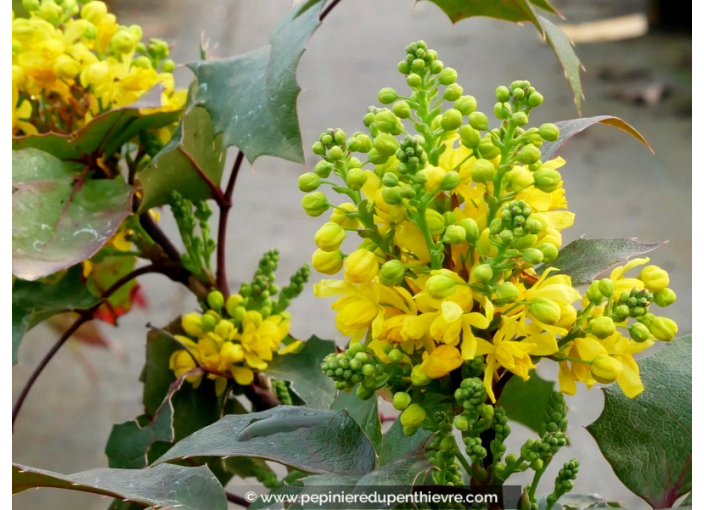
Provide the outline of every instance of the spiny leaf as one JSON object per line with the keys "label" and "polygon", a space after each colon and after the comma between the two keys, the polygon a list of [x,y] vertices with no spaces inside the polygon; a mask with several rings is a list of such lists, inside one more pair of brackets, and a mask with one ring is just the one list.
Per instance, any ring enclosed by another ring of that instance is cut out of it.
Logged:
{"label": "spiny leaf", "polygon": [[563,248],[556,259],[542,267],[554,267],[559,269],[559,273],[570,276],[572,284],[576,286],[592,282],[596,276],[619,263],[624,263],[631,259],[645,254],[661,246],[664,243],[643,243],[634,239],[577,239]]}
{"label": "spiny leaf", "polygon": [[222,487],[207,467],[190,468],[173,465],[163,465],[141,470],[127,469],[95,469],[70,475],[66,475],[13,463],[13,494],[37,487],[51,487],[91,493],[118,498],[150,507],[171,508],[178,508],[182,510],[224,510],[228,507]]}
{"label": "spiny leaf", "polygon": [[244,415],[228,415],[212,425],[196,432],[178,443],[156,462],[163,462],[191,457],[209,456],[222,457],[236,456],[255,457],[274,461],[310,473],[332,473],[346,475],[361,475],[374,468],[376,458],[372,444],[354,421],[344,412],[327,411],[288,406],[280,406],[270,410]]}
{"label": "spiny leaf", "polygon": [[551,395],[554,390],[554,383],[540,378],[535,371],[531,371],[529,381],[524,381],[518,377],[511,377],[504,389],[499,399],[499,403],[505,410],[508,418],[524,425],[535,431],[539,432],[544,420],[544,414]]}
{"label": "spiny leaf", "polygon": [[378,398],[376,394],[370,398],[365,400],[359,399],[354,392],[348,392],[340,391],[331,406],[331,410],[345,411],[359,426],[365,434],[371,441],[374,447],[375,451],[379,451],[382,445],[382,432],[378,409]]}
{"label": "spiny leaf", "polygon": [[211,115],[215,132],[223,134],[223,147],[237,146],[251,163],[260,155],[271,155],[296,162],[303,163],[303,150],[296,108],[296,101],[300,88],[296,80],[296,68],[308,39],[320,24],[319,17],[321,3],[296,16],[297,9],[293,9],[276,27],[271,34],[269,46],[227,59],[198,62],[190,66],[198,79],[198,90],[195,96],[195,102],[205,107]]}
{"label": "spiny leaf", "polygon": [[677,499],[692,491],[692,335],[673,340],[657,353],[639,362],[644,392],[634,399],[628,399],[616,385],[604,388],[605,400],[604,410],[597,421],[587,427],[619,479],[631,490],[657,509],[672,507]]}
{"label": "spiny leaf", "polygon": [[512,22],[530,21],[534,23],[542,34],[542,29],[535,21],[535,14],[532,9],[531,3],[540,8],[556,13],[556,9],[546,0],[430,0],[441,8],[450,19],[454,23],[466,18],[480,16],[484,16]]}
{"label": "spiny leaf", "polygon": [[396,459],[412,452],[421,451],[430,436],[430,432],[423,429],[418,429],[412,436],[408,436],[403,433],[403,428],[398,418],[383,435],[381,448],[379,452],[379,462],[382,466],[392,462]]}
{"label": "spiny leaf", "polygon": [[605,115],[595,117],[574,119],[556,122],[556,126],[559,128],[560,134],[559,138],[553,142],[544,142],[541,148],[541,160],[546,161],[552,159],[567,141],[572,137],[586,129],[598,123],[615,127],[624,131],[632,136],[642,143],[653,153],[653,150],[642,135],[632,126],[623,120],[614,116]]}
{"label": "spiny leaf", "polygon": [[541,16],[536,16],[544,29],[546,41],[551,47],[555,53],[563,69],[565,77],[568,81],[573,93],[573,97],[578,114],[581,114],[581,102],[583,98],[583,93],[581,83],[580,72],[582,69],[582,65],[574,50],[572,43],[563,31],[552,23],[547,19]]}
{"label": "spiny leaf", "polygon": [[34,149],[25,149],[20,151],[13,151],[12,172],[13,189],[12,200],[12,231],[13,274],[26,280],[35,280],[71,266],[92,256],[115,234],[121,222],[130,212],[133,190],[132,186],[113,180],[89,180],[86,174],[74,174],[75,165],[65,164],[51,154]]}

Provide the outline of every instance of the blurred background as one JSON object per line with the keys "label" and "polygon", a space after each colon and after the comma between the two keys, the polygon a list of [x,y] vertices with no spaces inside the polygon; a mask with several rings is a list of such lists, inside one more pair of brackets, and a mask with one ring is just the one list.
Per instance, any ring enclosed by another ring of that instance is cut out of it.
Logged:
{"label": "blurred background", "polygon": [[[656,2],[641,0],[554,0],[554,5],[567,17],[565,30],[578,44],[576,50],[585,67],[583,116],[614,114],[635,126],[653,146],[655,156],[628,135],[609,127],[597,126],[573,139],[561,153],[568,163],[562,170],[570,208],[577,216],[574,227],[564,232],[565,244],[579,237],[634,237],[647,242],[670,241],[651,255],[652,261],[668,270],[679,301],[667,311],[679,323],[680,335],[691,332],[691,182],[692,154],[691,119],[691,13],[664,9]],[[282,281],[308,260],[314,250],[313,235],[322,222],[303,213],[296,178],[318,162],[308,148],[327,127],[341,127],[348,133],[362,129],[362,117],[384,85],[402,90],[406,85],[395,67],[408,43],[423,38],[447,65],[458,69],[460,85],[479,100],[480,109],[491,113],[496,86],[527,78],[546,98],[531,118],[534,124],[577,117],[572,96],[556,57],[532,27],[476,17],[453,25],[433,3],[408,0],[343,0],[314,34],[297,70],[302,90],[298,103],[307,167],[264,156],[242,170],[237,182],[228,244],[229,272],[233,287],[251,277],[261,253],[275,247],[281,250],[279,276]],[[113,424],[131,420],[141,412],[141,383],[137,382],[143,363],[147,321],[160,326],[196,305],[186,290],[156,274],[142,279],[147,305],[121,318],[119,328],[99,326],[112,345],[107,349],[68,343],[43,374],[23,407],[13,439],[13,461],[66,473],[108,465],[103,450]],[[291,0],[110,0],[121,24],[141,24],[146,38],[159,36],[173,45],[172,57],[178,64],[196,61],[202,40],[214,56],[224,57],[263,47],[274,24],[292,7]],[[582,462],[575,493],[598,493],[633,510],[649,508],[619,482],[584,428],[600,414],[604,399],[597,389],[569,398],[571,447],[564,449],[553,464],[555,472],[563,461],[575,456]],[[345,342],[335,328],[329,301],[314,299],[311,284],[292,307],[292,335],[304,340],[313,334]],[[14,509],[102,509],[110,502],[97,496],[42,489],[14,497]],[[25,337],[13,375],[13,396],[57,337],[57,333],[41,325]],[[176,72],[178,84],[186,88],[192,75],[183,67]],[[178,235],[166,210],[160,220],[169,234]],[[516,425],[512,444],[519,445],[528,432]],[[546,475],[541,492],[551,490],[552,478]],[[545,377],[555,377],[549,366]]]}

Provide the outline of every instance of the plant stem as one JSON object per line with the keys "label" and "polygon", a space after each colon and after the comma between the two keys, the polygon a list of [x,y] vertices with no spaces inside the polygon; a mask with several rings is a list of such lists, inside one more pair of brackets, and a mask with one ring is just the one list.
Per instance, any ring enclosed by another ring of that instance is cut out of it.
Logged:
{"label": "plant stem", "polygon": [[216,185],[188,152],[180,144],[178,147],[179,152],[186,158],[210,189],[213,195],[213,197],[218,204],[222,204],[225,200],[222,190]]}
{"label": "plant stem", "polygon": [[161,246],[167,256],[172,260],[180,262],[180,254],[178,250],[164,233],[151,216],[148,211],[140,215],[140,223],[149,236],[158,244]]}
{"label": "plant stem", "polygon": [[341,0],[333,0],[321,13],[318,19],[322,22],[325,18],[334,8],[340,1]]}
{"label": "plant stem", "polygon": [[229,297],[229,287],[226,272],[226,245],[227,225],[229,213],[232,206],[232,197],[236,180],[244,158],[244,154],[241,150],[237,155],[224,193],[222,202],[218,202],[220,211],[219,220],[217,246],[217,256],[216,283],[218,288],[225,298]]}
{"label": "plant stem", "polygon": [[250,506],[250,502],[245,499],[244,497],[225,491],[225,493],[227,501],[231,502],[244,507],[248,507]]}

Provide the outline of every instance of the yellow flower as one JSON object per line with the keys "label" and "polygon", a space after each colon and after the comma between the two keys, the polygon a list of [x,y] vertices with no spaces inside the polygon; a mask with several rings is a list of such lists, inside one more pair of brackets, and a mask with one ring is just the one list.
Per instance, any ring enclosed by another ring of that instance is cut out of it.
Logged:
{"label": "yellow flower", "polygon": [[436,379],[444,376],[462,365],[463,359],[458,349],[448,345],[442,345],[432,350],[426,357],[420,366],[423,373],[432,379]]}

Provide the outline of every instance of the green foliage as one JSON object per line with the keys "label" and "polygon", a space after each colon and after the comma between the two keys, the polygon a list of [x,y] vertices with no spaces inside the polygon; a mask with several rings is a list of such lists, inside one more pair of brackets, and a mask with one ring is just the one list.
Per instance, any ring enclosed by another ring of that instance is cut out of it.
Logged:
{"label": "green foliage", "polygon": [[364,400],[357,397],[356,393],[340,391],[331,406],[331,410],[345,411],[358,425],[371,442],[377,452],[382,447],[382,433],[378,407],[378,398],[375,394],[372,398]]}
{"label": "green foliage", "polygon": [[345,475],[360,475],[372,470],[377,460],[372,444],[355,422],[345,412],[325,411],[287,406],[279,406],[271,410],[243,415],[229,415],[178,443],[156,462],[160,463],[193,456],[215,456],[219,457],[238,456],[255,457],[275,461],[291,467],[312,473],[333,473]]}
{"label": "green foliage", "polygon": [[13,221],[12,228],[13,274],[23,279],[34,280],[57,272],[90,257],[100,249],[117,230],[122,220],[129,214],[133,188],[123,183],[112,180],[87,180],[87,165],[80,176],[75,173],[77,164],[64,163],[51,154],[34,149],[13,151],[12,171],[13,190],[12,199]]}
{"label": "green foliage", "polygon": [[149,507],[178,508],[185,510],[225,510],[227,505],[224,493],[220,484],[207,467],[188,468],[174,465],[163,465],[143,470],[111,469],[107,468],[91,470],[70,475],[65,475],[35,468],[13,464],[13,494],[37,487],[51,487],[92,493],[117,498]]}
{"label": "green foliage", "polygon": [[544,421],[545,410],[554,388],[554,383],[541,378],[532,370],[529,381],[524,381],[520,378],[514,376],[508,381],[498,402],[505,410],[508,418],[524,425],[539,433]]}
{"label": "green foliage", "polygon": [[573,286],[586,284],[592,282],[596,276],[619,263],[624,263],[632,258],[641,256],[661,246],[661,244],[644,243],[633,239],[577,239],[560,250],[558,257],[548,265],[561,269],[560,273],[570,276]]}
{"label": "green foliage", "polygon": [[98,303],[99,299],[88,290],[81,280],[81,269],[79,265],[70,269],[55,280],[30,282],[18,279],[14,280],[12,292],[12,352],[13,364],[17,363],[17,353],[24,334],[37,324],[56,314],[67,311],[85,310],[92,307]]}
{"label": "green foliage", "polygon": [[411,452],[415,452],[421,450],[431,435],[429,431],[423,430],[418,430],[414,435],[409,436],[404,433],[400,420],[396,420],[389,429],[383,434],[381,447],[379,451],[379,465],[384,466],[403,456],[407,455]]}
{"label": "green foliage", "polygon": [[596,440],[599,447],[619,478],[625,485],[655,508],[671,508],[678,498],[692,491],[692,337],[688,336],[674,340],[653,356],[639,362],[645,393],[634,399],[629,399],[615,386],[605,387],[605,406],[602,415],[587,428]]}
{"label": "green foliage", "polygon": [[219,60],[200,61],[190,66],[198,79],[198,89],[194,100],[210,112],[215,132],[223,134],[222,147],[237,146],[251,163],[260,155],[271,155],[303,164],[303,151],[296,109],[296,101],[300,88],[296,80],[296,68],[307,41],[320,23],[318,16],[321,9],[319,5],[310,8],[298,17],[295,9],[279,22],[270,37],[270,45],[235,57]]}

